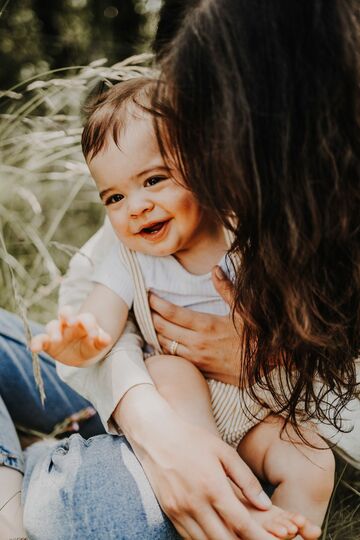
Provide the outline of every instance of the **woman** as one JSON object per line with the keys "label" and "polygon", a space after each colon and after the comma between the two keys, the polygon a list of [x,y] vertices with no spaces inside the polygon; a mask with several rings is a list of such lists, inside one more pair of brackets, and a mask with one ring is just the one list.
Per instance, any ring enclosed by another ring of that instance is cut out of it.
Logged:
{"label": "woman", "polygon": [[[239,216],[235,248],[243,257],[235,292],[238,321],[244,324],[243,341],[247,368],[254,379],[269,371],[269,359],[278,354],[301,375],[295,379],[293,395],[285,409],[292,419],[297,399],[304,389],[304,373],[318,373],[340,397],[340,405],[355,392],[355,358],[358,352],[358,285],[355,270],[360,258],[354,225],[359,167],[356,155],[358,140],[358,63],[355,57],[358,26],[354,2],[316,1],[310,3],[269,1],[255,3],[220,0],[216,2],[165,2],[161,22],[171,13],[179,15],[176,24],[161,26],[166,44],[170,39],[173,45],[161,55],[178,129],[168,128],[184,159],[186,177],[205,202],[226,218],[229,214]],[[238,470],[238,483],[252,504],[265,508],[260,486],[238,457],[206,434],[184,424],[168,409],[139,368],[137,383],[126,390],[123,386],[118,407],[112,367],[95,377],[99,391],[110,393],[116,407],[111,419],[122,428],[141,463],[159,501],[181,535],[193,538],[270,538],[253,523],[228,486],[224,469]],[[49,451],[38,445],[29,455],[26,477],[25,521],[31,538],[106,538],[170,538],[177,535],[161,513],[136,460],[122,439],[103,435],[86,443],[76,436]],[[238,339],[227,321],[214,318],[210,323],[225,336],[225,360],[215,352],[202,370],[221,380],[236,381]],[[177,328],[156,317],[164,345],[177,337]],[[194,341],[189,332],[181,334],[179,353],[187,357]],[[203,333],[203,353],[196,358],[205,359],[212,340]],[[341,352],[343,368],[339,371],[333,359]],[[249,363],[256,342],[256,364]],[[311,377],[305,390],[313,397]],[[153,306],[161,312],[161,303],[153,298]],[[112,412],[109,400],[103,420]],[[328,70],[317,71],[329,62]],[[322,150],[318,158],[314,148]],[[329,246],[335,249],[333,259]],[[60,518],[66,512],[67,522]]]}

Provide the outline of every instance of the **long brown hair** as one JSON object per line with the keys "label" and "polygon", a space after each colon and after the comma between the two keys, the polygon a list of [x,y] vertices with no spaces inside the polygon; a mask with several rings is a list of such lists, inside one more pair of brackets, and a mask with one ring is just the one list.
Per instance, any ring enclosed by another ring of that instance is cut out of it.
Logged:
{"label": "long brown hair", "polygon": [[[180,9],[180,19],[164,32],[164,20],[167,4],[180,4],[165,0],[159,28],[163,30],[160,51],[163,83],[159,85],[160,101],[171,100],[165,116],[166,134],[175,152],[184,176],[199,200],[230,226],[229,217],[236,216],[235,237],[232,251],[242,262],[236,278],[234,307],[243,319],[241,364],[249,380],[270,389],[281,411],[296,425],[300,401],[307,416],[330,422],[341,429],[339,414],[342,408],[357,392],[355,360],[359,355],[360,325],[360,246],[359,242],[360,128],[360,62],[359,3],[355,0],[193,0],[185,2],[188,9]],[[274,361],[285,366],[292,395],[277,389],[271,375]],[[327,406],[329,390],[339,397],[334,405]]]}

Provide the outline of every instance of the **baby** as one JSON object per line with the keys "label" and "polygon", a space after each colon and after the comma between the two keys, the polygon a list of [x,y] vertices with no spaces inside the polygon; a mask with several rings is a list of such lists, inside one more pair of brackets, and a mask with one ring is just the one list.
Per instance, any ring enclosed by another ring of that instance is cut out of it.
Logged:
{"label": "baby", "polygon": [[176,355],[174,343],[171,356],[156,354],[161,352],[149,315],[146,292],[150,290],[174,303],[200,311],[222,315],[229,314],[229,308],[216,292],[211,281],[211,269],[218,264],[231,280],[232,266],[226,255],[228,248],[227,234],[220,223],[202,207],[187,188],[179,171],[170,158],[166,164],[158,146],[153,117],[160,114],[152,109],[152,97],[156,84],[153,80],[139,78],[116,85],[102,95],[89,107],[82,139],[84,155],[113,228],[121,243],[115,245],[94,278],[94,287],[77,316],[64,308],[57,320],[49,323],[46,334],[34,336],[31,347],[34,352],[45,351],[61,363],[76,366],[86,366],[101,360],[121,335],[130,310],[133,306],[146,343],[147,366],[158,390],[183,419],[208,429],[233,446],[258,477],[271,483],[275,488],[272,508],[266,512],[248,508],[266,530],[279,538],[301,537],[308,540],[318,538],[333,487],[334,463],[332,454],[310,424],[302,428],[302,435],[309,445],[305,444],[290,425],[283,431],[284,420],[251,400],[245,390],[246,381],[240,381],[240,388],[204,378],[192,364]]}

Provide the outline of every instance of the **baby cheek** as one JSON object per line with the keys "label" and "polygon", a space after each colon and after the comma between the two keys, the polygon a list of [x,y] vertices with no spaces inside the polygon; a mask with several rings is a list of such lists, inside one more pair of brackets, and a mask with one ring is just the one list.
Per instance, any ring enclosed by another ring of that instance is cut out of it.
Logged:
{"label": "baby cheek", "polygon": [[195,214],[200,213],[200,209],[199,205],[196,200],[191,194],[189,191],[185,191],[179,202],[182,209],[184,213],[191,214]]}
{"label": "baby cheek", "polygon": [[118,216],[111,215],[111,213],[110,212],[109,217],[110,221],[113,228],[113,229],[120,240],[124,239],[127,235],[127,229],[126,224],[123,220],[118,218]]}

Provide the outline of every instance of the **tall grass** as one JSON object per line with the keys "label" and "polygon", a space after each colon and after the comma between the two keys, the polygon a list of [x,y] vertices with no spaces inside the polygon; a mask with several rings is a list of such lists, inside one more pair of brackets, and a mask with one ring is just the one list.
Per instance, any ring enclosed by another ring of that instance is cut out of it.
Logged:
{"label": "tall grass", "polygon": [[[140,55],[108,68],[102,60],[84,67],[72,68],[47,73],[0,94],[0,279],[1,307],[20,312],[25,322],[31,317],[43,323],[55,317],[57,304],[57,290],[68,264],[69,258],[100,225],[103,218],[103,212],[80,150],[81,119],[80,108],[91,88],[101,80],[106,84],[141,74],[151,74],[150,55]],[[323,539],[334,540],[360,540],[360,473],[339,462],[337,485],[325,524]]]}

